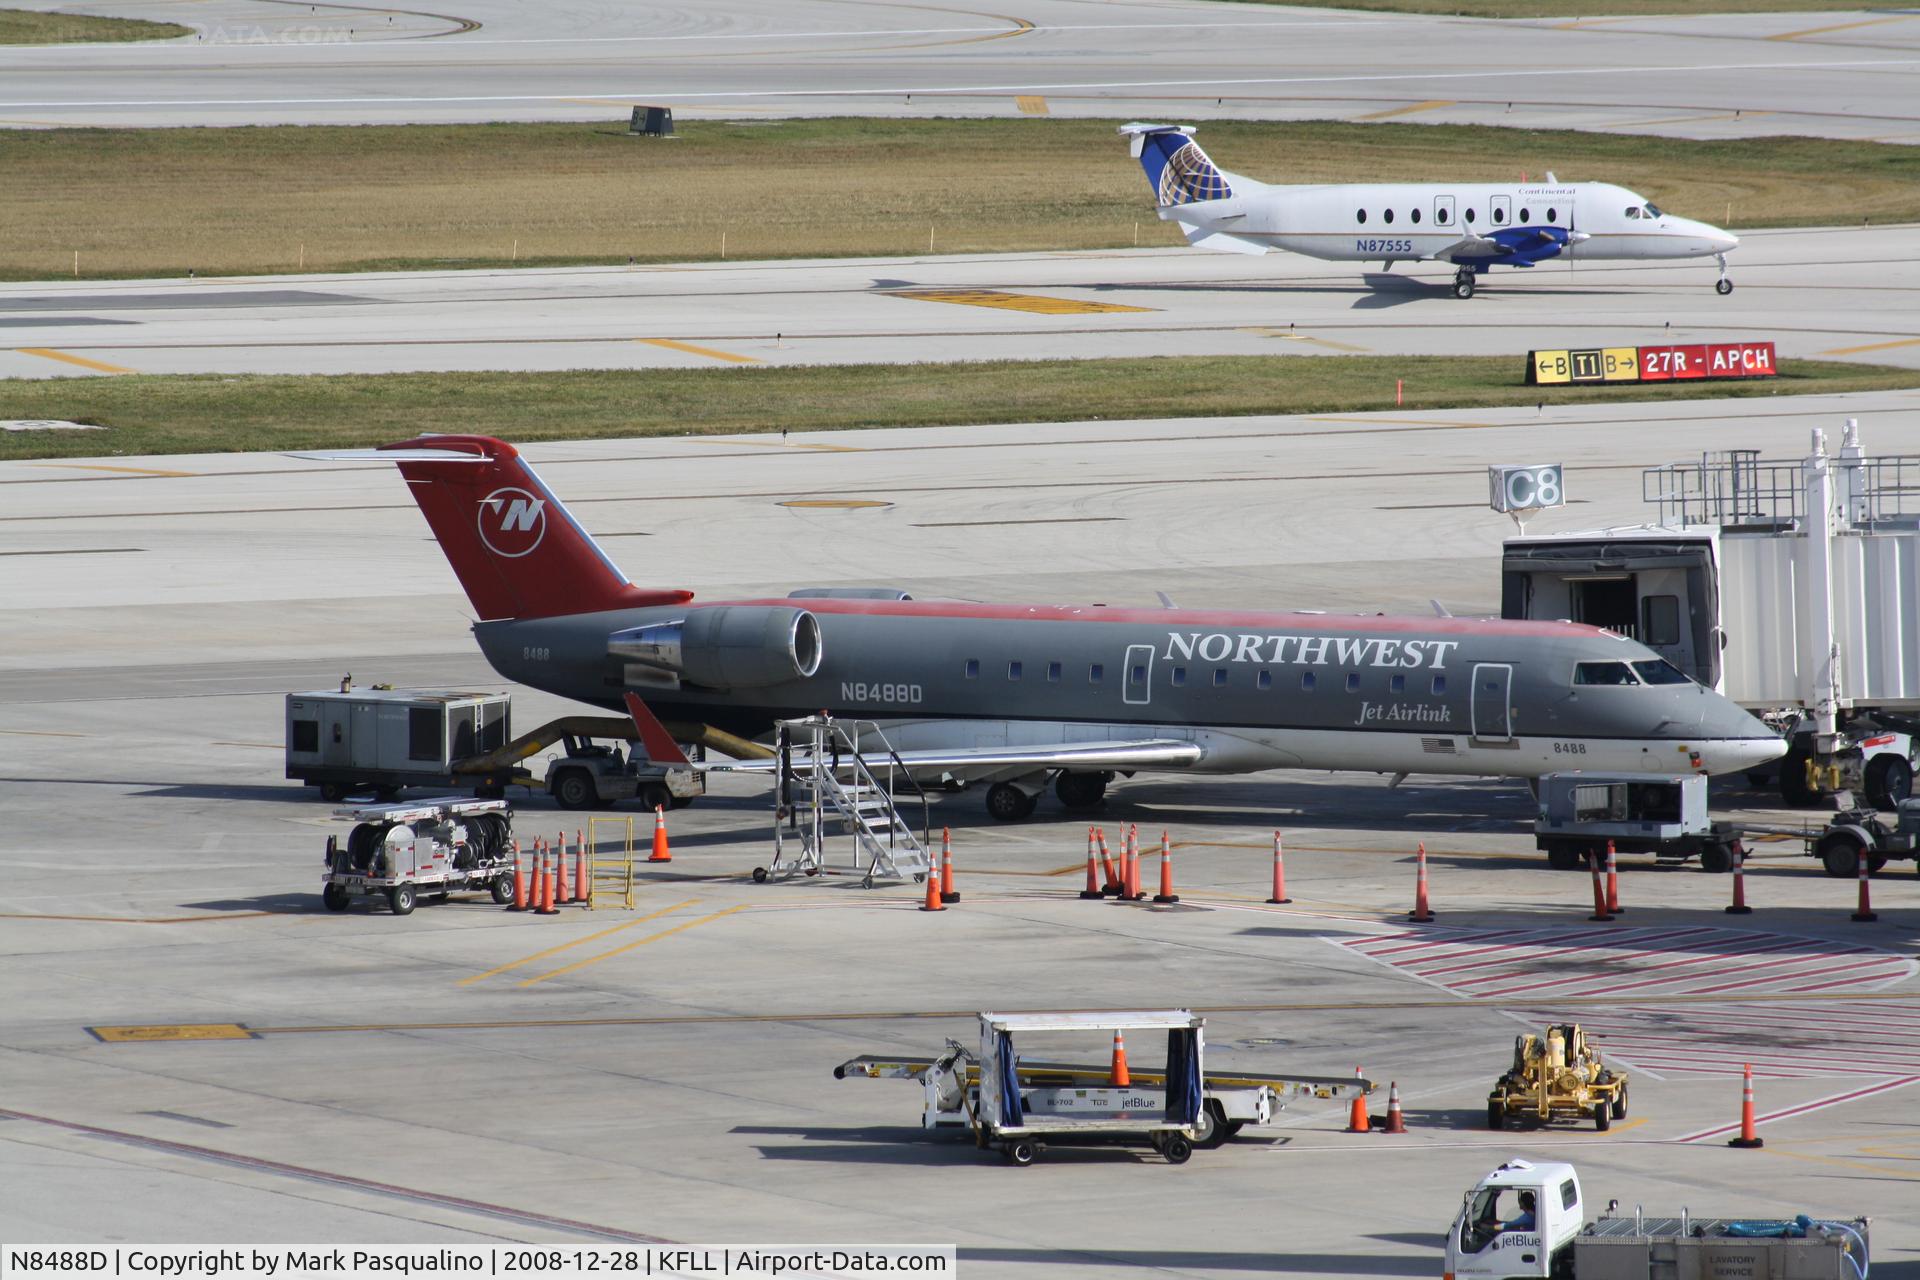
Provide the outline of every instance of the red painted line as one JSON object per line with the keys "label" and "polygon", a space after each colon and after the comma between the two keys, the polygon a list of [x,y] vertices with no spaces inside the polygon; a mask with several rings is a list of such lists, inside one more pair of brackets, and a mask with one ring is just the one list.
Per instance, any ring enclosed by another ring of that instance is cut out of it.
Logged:
{"label": "red painted line", "polygon": [[[1847,979],[1823,983],[1789,987],[1782,989],[1788,993],[1812,992],[1850,985],[1864,985],[1870,982],[1884,982],[1900,980],[1909,975],[1905,962],[1895,959],[1875,962],[1865,974],[1856,974]],[[1894,967],[1884,974],[1874,974],[1873,968],[1884,969],[1890,964]]]}
{"label": "red painted line", "polygon": [[[1920,1081],[1920,1074],[1886,1081],[1876,1085],[1813,1101],[1756,1117],[1755,1124],[1763,1124],[1903,1087]],[[1689,1143],[1735,1131],[1741,1127],[1738,1122],[1688,1135],[1676,1140],[1682,1143]]]}
{"label": "red painted line", "polygon": [[[1643,937],[1621,934],[1598,937],[1583,946],[1565,948],[1553,954],[1557,961],[1571,955],[1616,949],[1621,939],[1633,941],[1659,941],[1671,937],[1685,936],[1688,931],[1670,931]],[[1529,973],[1529,969],[1521,969],[1469,979],[1452,987],[1457,990],[1472,992],[1476,997],[1490,993],[1472,990],[1488,983],[1499,982]],[[1544,989],[1593,980],[1607,975],[1580,973],[1567,978],[1541,983],[1523,983],[1516,987],[1503,989],[1520,990],[1532,985]],[[1658,951],[1649,954],[1664,954]]]}
{"label": "red painted line", "polygon": [[1849,1055],[1830,1051],[1772,1046],[1757,1048],[1724,1041],[1694,1041],[1672,1037],[1612,1038],[1602,1053],[1634,1057],[1633,1044],[1645,1044],[1651,1053],[1670,1053],[1682,1050],[1699,1050],[1702,1055],[1753,1062],[1756,1066],[1765,1061],[1776,1065],[1793,1064],[1812,1068],[1819,1064],[1852,1065],[1864,1070],[1863,1064],[1871,1063],[1879,1067],[1875,1074],[1905,1071],[1920,1071],[1920,1056],[1905,1056],[1869,1052]]}
{"label": "red painted line", "polygon": [[[1653,964],[1637,963],[1642,957],[1670,954],[1687,948],[1668,948],[1659,950],[1618,947],[1618,936],[1588,946],[1544,955],[1538,958],[1558,959],[1562,955],[1611,947],[1629,952],[1624,974],[1611,976],[1637,975],[1730,957],[1788,948],[1802,944],[1796,941],[1772,939],[1756,934],[1751,941],[1741,939],[1746,944],[1736,951],[1723,946],[1716,950],[1688,954],[1680,958]],[[1491,974],[1462,983],[1462,987],[1497,981],[1505,977],[1528,973],[1529,969],[1518,969],[1512,974]],[[1589,974],[1570,977],[1560,982],[1577,982],[1586,977],[1599,976]]]}
{"label": "red painted line", "polygon": [[[1618,981],[1618,975],[1602,974],[1585,974],[1538,984],[1536,989],[1544,990],[1569,986],[1576,983],[1593,984],[1597,993],[1608,994],[1649,987],[1673,986],[1711,980],[1713,974],[1676,974],[1625,983]],[[1793,955],[1762,963],[1742,966],[1740,972],[1747,974],[1781,965],[1802,965],[1834,958],[1834,952]],[[1778,975],[1749,977],[1738,982],[1703,988],[1685,985],[1685,993],[1691,995],[1708,994],[1776,981]],[[1631,971],[1643,973],[1709,963],[1725,957],[1708,954]],[[1500,996],[1511,990],[1525,990],[1527,983],[1518,986],[1474,993],[1480,996]],[[1788,946],[1803,946],[1805,940],[1796,940]],[[1758,954],[1763,948],[1747,954]]]}
{"label": "red painted line", "polygon": [[1662,938],[1684,936],[1692,932],[1721,932],[1717,930],[1683,930],[1647,936],[1644,931],[1610,935],[1605,942],[1591,942],[1592,934],[1569,934],[1561,931],[1555,937],[1568,939],[1579,938],[1590,940],[1591,945],[1558,948],[1533,944],[1522,944],[1507,948],[1483,948],[1475,954],[1501,949],[1505,954],[1496,959],[1480,961],[1441,969],[1420,969],[1421,976],[1430,977],[1438,973],[1462,971],[1508,963],[1523,963],[1538,959],[1553,958],[1579,951],[1591,950],[1596,946],[1612,945],[1617,946],[1622,938],[1630,940],[1658,940]]}
{"label": "red painted line", "polygon": [[[1805,967],[1836,959],[1832,954],[1826,956],[1789,958],[1754,967],[1767,969],[1783,965],[1800,972],[1772,973],[1736,982],[1695,989],[1689,994],[1706,995],[1760,985],[1773,985],[1841,971],[1859,966],[1857,960],[1849,959],[1816,968]],[[1857,983],[1856,978],[1843,979],[1842,985]]]}
{"label": "red painted line", "polygon": [[[1406,934],[1389,935],[1383,938],[1370,938],[1349,941],[1341,944],[1373,957],[1391,954],[1405,950],[1419,950],[1431,947],[1454,946],[1469,942],[1501,938],[1508,935],[1506,930],[1494,931],[1459,933],[1446,937],[1437,937],[1430,935]],[[1385,942],[1402,942],[1410,938],[1419,938],[1418,942],[1408,946],[1373,949],[1376,945]]]}

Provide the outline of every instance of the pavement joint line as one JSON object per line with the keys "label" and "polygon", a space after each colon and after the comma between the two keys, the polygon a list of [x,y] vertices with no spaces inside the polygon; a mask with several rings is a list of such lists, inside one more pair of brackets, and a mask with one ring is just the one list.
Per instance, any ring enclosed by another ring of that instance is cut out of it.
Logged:
{"label": "pavement joint line", "polygon": [[[978,1009],[957,1010],[827,1011],[784,1013],[726,1013],[564,1018],[545,1018],[275,1026],[246,1025],[256,1038],[275,1035],[484,1030],[504,1030],[771,1023],[969,1020],[977,1018]],[[1194,1006],[1195,1012],[1211,1016],[1298,1012],[1373,1012],[1430,1008],[1506,1010],[1531,1008],[1540,1001],[1523,998],[1436,998],[1346,1002],[1303,1002]],[[1610,996],[1569,996],[1553,1002],[1556,1007],[1603,1008],[1623,1002],[1639,1007],[1734,1003],[1839,1004],[1920,1000],[1920,991],[1894,992],[1810,993],[1784,996],[1776,993],[1734,993],[1705,997],[1682,994],[1627,1001]],[[1134,1005],[1064,1010],[1092,1014],[1133,1011]]]}
{"label": "pavement joint line", "polygon": [[0,1107],[0,1118],[29,1122],[157,1152],[211,1162],[256,1173],[262,1173],[501,1219],[539,1228],[558,1229],[611,1240],[651,1244],[675,1243],[669,1239],[428,1191],[181,1142]]}
{"label": "pavement joint line", "polygon": [[588,958],[522,981],[516,985],[524,988],[607,960],[648,944],[731,914],[745,910],[750,904],[740,904],[686,922],[660,932],[613,949],[600,955]]}
{"label": "pavement joint line", "polygon": [[639,338],[634,340],[639,343],[656,347],[733,363],[763,363],[758,358],[666,338]]}
{"label": "pavement joint line", "polygon": [[456,985],[465,986],[564,951],[627,929],[694,904],[699,899],[690,899],[580,938],[557,945],[460,980]]}

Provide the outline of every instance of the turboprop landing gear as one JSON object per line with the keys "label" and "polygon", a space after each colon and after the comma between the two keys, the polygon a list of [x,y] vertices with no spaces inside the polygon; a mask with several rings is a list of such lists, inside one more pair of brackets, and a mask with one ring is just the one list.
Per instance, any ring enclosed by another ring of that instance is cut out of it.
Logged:
{"label": "turboprop landing gear", "polygon": [[1468,299],[1473,296],[1475,289],[1475,274],[1470,268],[1462,267],[1457,270],[1452,289],[1454,296],[1461,299]]}
{"label": "turboprop landing gear", "polygon": [[1729,295],[1733,290],[1733,284],[1726,274],[1726,260],[1724,254],[1720,254],[1716,256],[1720,271],[1720,275],[1714,287],[1717,294],[1724,296]]}
{"label": "turboprop landing gear", "polygon": [[1031,816],[1036,807],[1037,797],[1010,782],[998,782],[989,787],[986,796],[986,808],[991,817],[1000,821],[1021,821]]}

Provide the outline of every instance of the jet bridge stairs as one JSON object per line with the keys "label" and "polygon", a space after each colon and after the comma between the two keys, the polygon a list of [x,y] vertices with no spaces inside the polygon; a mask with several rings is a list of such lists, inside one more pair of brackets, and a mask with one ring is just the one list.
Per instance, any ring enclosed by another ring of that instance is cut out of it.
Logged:
{"label": "jet bridge stairs", "polygon": [[[822,715],[779,723],[776,736],[777,776],[773,862],[753,873],[756,882],[826,874],[857,875],[866,888],[881,879],[921,882],[935,871],[931,849],[929,800],[878,727],[869,721],[841,720]],[[831,863],[828,854],[829,837],[845,833],[853,842],[849,861]],[[916,832],[901,801],[917,802],[921,828]]]}

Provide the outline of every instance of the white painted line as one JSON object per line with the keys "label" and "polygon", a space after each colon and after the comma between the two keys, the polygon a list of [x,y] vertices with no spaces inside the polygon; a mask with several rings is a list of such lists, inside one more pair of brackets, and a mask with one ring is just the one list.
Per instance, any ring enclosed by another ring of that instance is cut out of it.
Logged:
{"label": "white painted line", "polygon": [[[1778,1120],[1809,1113],[1846,1102],[1902,1088],[1920,1081],[1920,1075],[1912,1075],[1882,1082],[1876,1085],[1831,1096],[1756,1117],[1756,1126]],[[1685,1136],[1675,1141],[1682,1143],[1691,1143],[1737,1131],[1741,1126],[1736,1122]]]}

